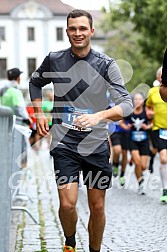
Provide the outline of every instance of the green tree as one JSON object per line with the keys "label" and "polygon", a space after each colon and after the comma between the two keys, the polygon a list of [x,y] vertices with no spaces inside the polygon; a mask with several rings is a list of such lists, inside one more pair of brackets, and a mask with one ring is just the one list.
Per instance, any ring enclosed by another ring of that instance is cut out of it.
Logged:
{"label": "green tree", "polygon": [[[129,62],[132,67],[134,72],[133,76],[131,80],[127,85],[129,92],[136,86],[141,83],[146,83],[152,86],[152,83],[155,78],[155,74],[158,67],[162,64],[162,60],[164,51],[166,45],[165,40],[162,42],[159,29],[163,27],[154,19],[154,15],[152,17],[151,12],[146,16],[147,8],[153,11],[153,7],[148,8],[148,3],[150,6],[152,2],[159,2],[152,0],[139,0],[141,1],[133,0],[122,0],[118,5],[114,5],[110,4],[110,9],[107,13],[103,8],[103,18],[101,23],[101,27],[106,34],[107,38],[105,46],[105,53],[116,59],[123,59]],[[156,31],[159,31],[156,33],[150,30],[151,22],[157,25]],[[143,21],[147,18],[147,22]],[[167,32],[165,28],[164,34]],[[149,25],[145,24],[149,23]]]}
{"label": "green tree", "polygon": [[142,51],[146,56],[154,61],[158,61],[160,65],[162,62],[163,54],[167,45],[167,27],[166,29],[167,21],[167,1],[161,0],[120,0],[119,8],[115,8],[113,12],[113,20],[131,21],[134,25],[134,30],[140,33],[139,43],[141,47]]}

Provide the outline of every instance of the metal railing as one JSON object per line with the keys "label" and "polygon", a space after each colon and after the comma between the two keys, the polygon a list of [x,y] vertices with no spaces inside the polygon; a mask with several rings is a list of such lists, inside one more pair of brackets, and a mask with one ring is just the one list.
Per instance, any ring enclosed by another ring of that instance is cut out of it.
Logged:
{"label": "metal railing", "polygon": [[[27,212],[32,219],[36,224],[38,223],[27,208],[22,206],[17,206],[13,204],[15,200],[20,199],[25,200],[25,195],[29,199],[28,195],[19,194],[19,183],[22,171],[21,166],[22,158],[24,157],[23,142],[24,136],[14,127],[12,110],[8,107],[0,106],[0,252],[9,252],[9,244],[10,236],[9,238],[10,230],[11,210],[21,210]],[[22,119],[17,118],[16,123],[22,125]],[[12,183],[13,189],[9,182],[13,175]],[[18,176],[13,176],[14,175],[18,172]]]}
{"label": "metal railing", "polygon": [[5,252],[9,251],[9,230],[10,226],[11,204],[11,191],[9,186],[8,185],[8,180],[12,172],[12,138],[13,116],[12,111],[11,109],[6,107],[0,106],[0,240],[1,252]]}
{"label": "metal railing", "polygon": [[26,194],[21,193],[20,190],[21,185],[18,183],[22,183],[25,178],[25,172],[23,168],[22,170],[22,165],[27,163],[27,154],[26,147],[27,149],[25,137],[21,132],[16,129],[15,125],[23,126],[23,119],[19,117],[16,117],[16,122],[15,120],[13,129],[12,148],[12,177],[11,189],[12,197],[11,199],[12,203],[11,210],[21,210],[26,212],[36,224],[38,223],[27,208],[19,205],[13,205],[14,201],[18,200],[22,200],[24,201],[25,199],[29,200],[33,203],[32,199]]}

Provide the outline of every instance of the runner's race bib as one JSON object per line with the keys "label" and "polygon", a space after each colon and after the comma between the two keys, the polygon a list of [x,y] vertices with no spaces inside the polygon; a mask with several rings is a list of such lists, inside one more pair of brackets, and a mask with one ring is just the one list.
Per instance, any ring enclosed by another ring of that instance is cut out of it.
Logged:
{"label": "runner's race bib", "polygon": [[132,131],[132,140],[138,142],[139,142],[143,141],[147,139],[147,133],[144,131]]}
{"label": "runner's race bib", "polygon": [[62,125],[67,128],[79,131],[89,132],[93,130],[90,128],[78,128],[73,124],[75,123],[73,123],[76,118],[81,115],[86,114],[92,114],[92,109],[83,109],[70,106],[66,105],[65,104],[64,109],[62,120]]}
{"label": "runner's race bib", "polygon": [[159,137],[162,139],[167,140],[167,130],[165,129],[160,129],[159,132]]}

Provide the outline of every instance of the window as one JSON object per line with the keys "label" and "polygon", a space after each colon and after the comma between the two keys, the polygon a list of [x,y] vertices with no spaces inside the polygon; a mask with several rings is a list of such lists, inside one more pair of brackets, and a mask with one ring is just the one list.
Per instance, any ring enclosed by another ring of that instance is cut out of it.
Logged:
{"label": "window", "polygon": [[61,27],[57,27],[56,30],[56,35],[57,41],[62,41],[63,39],[63,28]]}
{"label": "window", "polygon": [[7,78],[7,72],[6,74],[7,68],[7,62],[6,58],[1,58],[0,61],[0,79],[4,79]]}
{"label": "window", "polygon": [[35,31],[34,27],[28,27],[27,30],[28,41],[34,41],[35,39]]}
{"label": "window", "polygon": [[32,74],[36,69],[36,59],[34,58],[28,58],[28,75],[29,79],[32,75]]}
{"label": "window", "polygon": [[5,41],[5,27],[0,26],[0,41]]}

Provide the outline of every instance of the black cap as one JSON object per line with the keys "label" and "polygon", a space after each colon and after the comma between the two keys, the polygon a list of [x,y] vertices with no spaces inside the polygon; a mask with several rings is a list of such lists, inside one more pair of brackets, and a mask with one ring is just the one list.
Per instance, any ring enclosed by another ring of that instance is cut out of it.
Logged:
{"label": "black cap", "polygon": [[7,72],[7,76],[9,80],[15,80],[19,77],[21,73],[24,73],[18,69],[20,68],[11,68],[13,69],[9,69]]}

